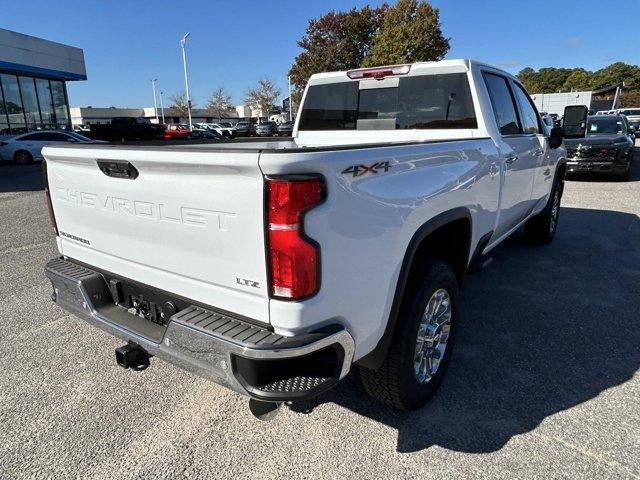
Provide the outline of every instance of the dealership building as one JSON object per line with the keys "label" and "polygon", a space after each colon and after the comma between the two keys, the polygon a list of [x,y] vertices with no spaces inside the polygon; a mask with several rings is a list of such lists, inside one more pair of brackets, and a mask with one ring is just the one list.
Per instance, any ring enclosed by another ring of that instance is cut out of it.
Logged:
{"label": "dealership building", "polygon": [[17,133],[33,130],[70,128],[71,120],[66,85],[67,81],[87,80],[84,57],[82,49],[3,29],[0,29],[0,134]]}

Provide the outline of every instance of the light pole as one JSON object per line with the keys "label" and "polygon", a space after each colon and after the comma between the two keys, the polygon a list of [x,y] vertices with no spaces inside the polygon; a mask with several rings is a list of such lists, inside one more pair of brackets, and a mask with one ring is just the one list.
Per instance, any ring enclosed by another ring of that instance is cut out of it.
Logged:
{"label": "light pole", "polygon": [[151,80],[153,92],[154,106],[154,111],[156,122],[159,123],[157,107],[156,90],[155,85],[157,81],[157,78]]}
{"label": "light pole", "polygon": [[191,101],[190,97],[188,80],[187,65],[185,47],[187,39],[191,33],[186,33],[180,41],[182,53],[184,72],[185,82],[185,86],[187,101],[188,114],[189,128],[192,129],[191,106]]}
{"label": "light pole", "polygon": [[292,119],[292,114],[293,106],[291,94],[291,80],[289,75],[288,78],[288,84],[289,104],[289,120],[291,123]]}
{"label": "light pole", "polygon": [[160,100],[161,112],[162,124],[165,124],[165,119],[163,101],[163,91],[161,91],[160,94]]}

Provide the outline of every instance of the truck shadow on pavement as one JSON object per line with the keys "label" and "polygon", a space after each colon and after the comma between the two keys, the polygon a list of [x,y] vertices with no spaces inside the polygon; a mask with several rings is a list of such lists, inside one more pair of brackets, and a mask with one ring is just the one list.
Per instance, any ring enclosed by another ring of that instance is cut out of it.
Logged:
{"label": "truck shadow on pavement", "polygon": [[514,436],[533,430],[547,417],[592,399],[604,391],[628,381],[640,367],[640,296],[637,291],[640,280],[640,219],[635,215],[615,211],[563,208],[556,240],[547,247],[531,246],[518,234],[493,252],[494,261],[483,271],[466,277],[461,294],[462,304],[456,348],[448,373],[439,391],[430,403],[418,411],[405,413],[392,410],[367,397],[354,372],[335,389],[312,401],[291,405],[292,410],[310,413],[319,404],[331,402],[398,430],[397,451],[414,452],[436,445],[460,452],[481,453],[499,450]]}
{"label": "truck shadow on pavement", "polygon": [[34,191],[43,189],[42,174],[42,167],[40,162],[30,165],[16,165],[12,163],[0,162],[0,193],[15,192]]}

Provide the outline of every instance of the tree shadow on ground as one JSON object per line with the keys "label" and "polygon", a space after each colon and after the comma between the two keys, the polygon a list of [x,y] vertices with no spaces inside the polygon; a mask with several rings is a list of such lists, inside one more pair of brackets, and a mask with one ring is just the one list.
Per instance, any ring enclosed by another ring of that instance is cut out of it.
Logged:
{"label": "tree shadow on ground", "polygon": [[637,289],[640,283],[640,222],[638,216],[620,212],[571,208],[562,208],[558,233],[552,246],[539,247],[530,245],[518,234],[493,252],[494,262],[483,271],[465,278],[457,343],[449,370],[439,392],[429,404],[416,412],[396,412],[367,397],[354,372],[335,389],[316,399],[290,406],[296,411],[310,413],[319,404],[331,402],[398,429],[398,452],[411,452],[437,445],[457,451],[479,453],[499,450],[513,437],[534,429],[547,417],[592,399],[602,392],[630,380],[640,365],[640,296]]}

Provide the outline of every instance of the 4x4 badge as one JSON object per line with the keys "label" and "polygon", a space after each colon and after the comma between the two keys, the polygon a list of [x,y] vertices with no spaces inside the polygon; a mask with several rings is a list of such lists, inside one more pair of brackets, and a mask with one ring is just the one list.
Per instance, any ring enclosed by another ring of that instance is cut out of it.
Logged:
{"label": "4x4 badge", "polygon": [[378,174],[382,169],[386,174],[391,167],[388,161],[383,162],[379,162],[371,165],[357,165],[351,166],[345,169],[341,172],[343,175],[350,174],[354,177],[362,176],[368,173]]}

